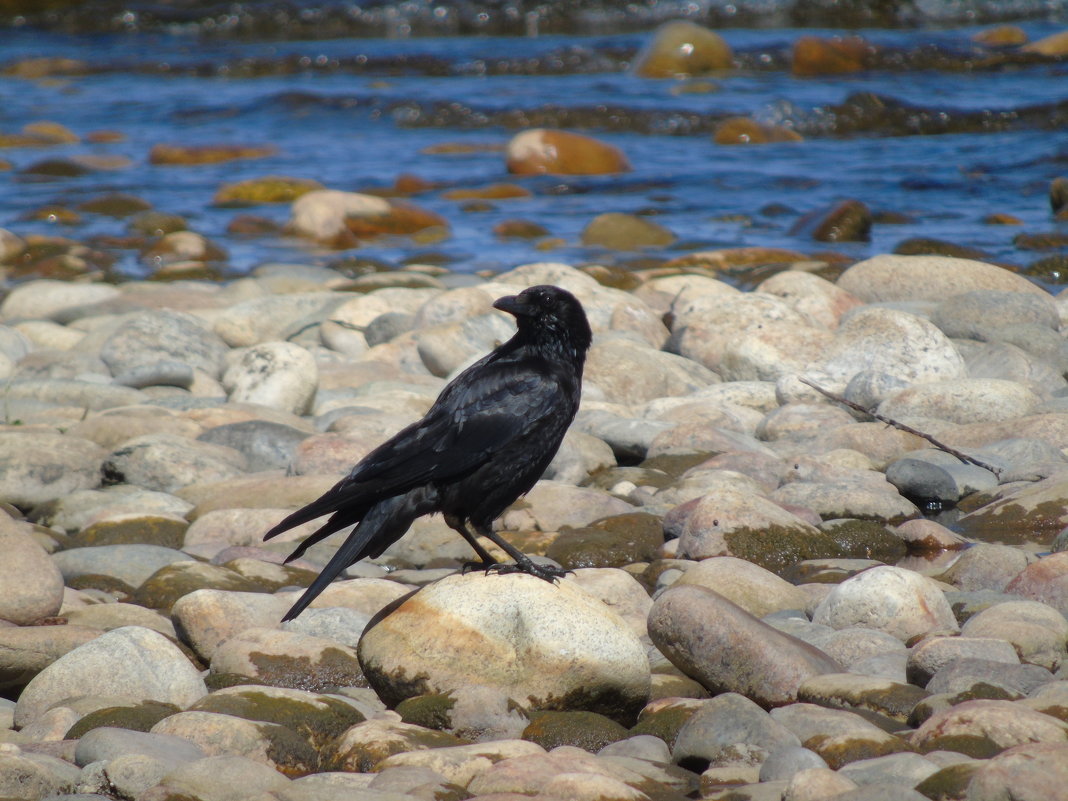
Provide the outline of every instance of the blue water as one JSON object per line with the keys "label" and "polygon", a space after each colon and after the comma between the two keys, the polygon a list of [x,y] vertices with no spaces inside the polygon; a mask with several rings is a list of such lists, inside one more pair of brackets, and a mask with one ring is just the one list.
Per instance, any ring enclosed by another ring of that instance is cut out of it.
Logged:
{"label": "blue water", "polygon": [[[634,256],[581,247],[579,234],[593,216],[608,211],[651,213],[680,238],[677,245],[653,255],[670,258],[695,249],[747,246],[787,247],[813,254],[833,251],[855,259],[889,251],[909,237],[930,237],[982,249],[989,258],[1021,267],[1049,253],[1017,250],[1014,235],[1068,229],[1050,216],[1049,181],[1068,172],[1068,131],[1030,123],[1016,130],[924,136],[838,136],[824,110],[861,91],[952,113],[1011,109],[1068,102],[1065,66],[1051,62],[989,72],[875,71],[854,76],[798,79],[784,69],[744,70],[713,77],[719,90],[705,94],[672,94],[677,82],[639,79],[621,69],[590,74],[479,75],[484,62],[539,57],[573,47],[591,53],[635,50],[648,35],[275,42],[205,41],[182,35],[69,36],[26,30],[0,31],[2,60],[47,56],[78,58],[104,70],[101,74],[33,81],[0,75],[3,132],[15,132],[34,119],[60,122],[81,136],[102,128],[125,134],[125,142],[0,150],[15,169],[0,174],[0,226],[21,234],[51,234],[82,240],[126,233],[126,221],[86,213],[78,227],[23,220],[28,211],[52,203],[73,207],[86,198],[117,190],[137,195],[161,211],[176,213],[229,252],[228,270],[240,273],[271,260],[329,263],[344,255],[368,256],[398,264],[431,252],[459,271],[502,270],[523,262],[548,259],[577,263],[626,261]],[[234,214],[252,212],[284,223],[288,207],[213,208],[210,201],[221,183],[273,174],[316,179],[332,188],[351,190],[388,186],[403,172],[453,188],[515,180],[535,192],[531,199],[495,201],[490,212],[465,212],[435,191],[411,199],[450,221],[452,237],[425,247],[405,240],[371,243],[349,254],[326,251],[286,237],[236,238],[225,233]],[[423,148],[448,141],[503,146],[517,129],[483,122],[482,114],[551,108],[587,109],[592,134],[623,149],[635,170],[619,177],[510,178],[499,151],[450,156],[424,154]],[[416,54],[436,57],[449,66],[447,76],[317,71],[254,78],[200,77],[187,73],[190,65],[206,66],[205,73],[249,59],[280,60],[296,53],[315,65],[364,54],[372,59]],[[845,198],[861,199],[874,210],[909,214],[914,221],[904,225],[875,224],[869,242],[826,244],[790,232],[799,216]],[[676,136],[681,121],[689,114],[749,114],[763,121],[795,123],[807,136],[801,143],[727,147],[713,144],[707,131]],[[155,143],[274,144],[279,153],[274,157],[198,167],[150,166],[148,152]],[[131,166],[63,180],[28,181],[17,171],[37,160],[83,154],[125,156]],[[975,28],[932,31],[861,31],[884,47],[965,49]],[[491,234],[494,224],[513,217],[540,223],[567,244],[546,253],[528,241],[502,241]],[[809,30],[728,30],[723,33],[736,52],[780,51]],[[606,109],[651,113],[658,119],[653,133],[621,124]],[[468,110],[451,125],[427,125],[435,104]],[[133,250],[117,250],[120,270],[133,276],[147,271]],[[1022,226],[985,225],[981,218],[997,211],[1017,216]],[[1033,23],[1024,26],[1032,40],[1058,30],[1057,24]],[[771,217],[760,213],[769,203],[784,204],[791,212]],[[176,75],[159,74],[163,63]]]}

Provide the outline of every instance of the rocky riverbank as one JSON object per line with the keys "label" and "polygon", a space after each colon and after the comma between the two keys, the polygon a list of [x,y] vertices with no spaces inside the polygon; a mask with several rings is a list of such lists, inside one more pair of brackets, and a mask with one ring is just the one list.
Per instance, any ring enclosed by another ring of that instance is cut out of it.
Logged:
{"label": "rocky riverbank", "polygon": [[[542,262],[486,278],[422,266],[352,278],[322,267],[273,263],[235,281],[89,283],[35,280],[14,287],[0,305],[0,501],[0,687],[0,798],[34,799],[57,795],[128,799],[496,799],[951,799],[1055,799],[1068,779],[1068,458],[1068,354],[1062,334],[1068,303],[1002,267],[954,257],[882,255],[850,266],[832,284],[801,262],[744,293],[716,278],[714,253],[697,264],[629,272]],[[356,564],[295,621],[279,619],[338,543],[322,543],[288,566],[281,561],[310,525],[277,544],[259,538],[292,509],[316,497],[376,444],[423,414],[450,376],[511,333],[491,301],[535,283],[558,283],[581,298],[595,331],[579,417],[544,479],[498,521],[514,544],[575,571],[556,586],[525,576],[460,574],[470,550],[439,518],[424,519],[378,560]],[[919,437],[828,401],[800,378],[931,435],[987,466],[961,462]],[[921,515],[921,509],[957,509],[953,530]]]}

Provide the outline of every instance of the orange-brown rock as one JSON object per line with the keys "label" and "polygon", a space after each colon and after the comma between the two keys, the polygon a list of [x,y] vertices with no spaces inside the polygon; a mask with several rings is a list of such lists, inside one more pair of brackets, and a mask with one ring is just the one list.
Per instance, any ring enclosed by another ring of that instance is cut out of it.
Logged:
{"label": "orange-brown rock", "polygon": [[150,151],[149,160],[151,164],[188,166],[193,165],[215,164],[240,159],[254,159],[268,157],[277,154],[277,148],[269,145],[260,146],[250,145],[199,145],[189,146],[166,144],[156,144]]}
{"label": "orange-brown rock", "polygon": [[407,203],[391,203],[391,208],[384,214],[366,217],[348,216],[345,221],[346,226],[357,238],[365,238],[383,235],[409,235],[433,227],[447,228],[448,224],[444,218],[435,213]]}
{"label": "orange-brown rock", "polygon": [[1020,225],[1024,222],[1019,218],[1010,214],[998,212],[987,215],[982,220],[983,224],[998,225]]}
{"label": "orange-brown rock", "polygon": [[616,250],[633,250],[668,246],[676,239],[674,235],[668,228],[636,215],[610,212],[599,215],[589,222],[582,232],[581,239],[583,245],[605,247]]}
{"label": "orange-brown rock", "polygon": [[447,232],[447,221],[438,214],[407,203],[395,202],[373,195],[322,189],[309,192],[294,201],[288,229],[293,234],[309,238],[330,247],[341,248],[356,247],[359,239],[385,235],[407,235],[432,229]]}
{"label": "orange-brown rock", "polygon": [[1068,208],[1068,178],[1062,177],[1056,177],[1051,182],[1049,192],[1049,196],[1051,208],[1056,215]]}
{"label": "orange-brown rock", "polygon": [[419,153],[430,155],[468,155],[478,153],[495,153],[503,151],[504,147],[496,143],[445,142],[424,147]]}
{"label": "orange-brown rock", "polygon": [[20,60],[8,65],[3,71],[8,74],[27,79],[36,79],[58,75],[79,75],[88,73],[88,66],[86,62],[75,59],[56,57],[41,57]]}
{"label": "orange-brown rock", "polygon": [[513,183],[496,183],[484,187],[472,188],[460,188],[447,191],[442,194],[443,198],[451,200],[460,200],[481,199],[492,200],[522,198],[528,198],[532,196],[531,192],[525,188]]}
{"label": "orange-brown rock", "polygon": [[86,133],[86,141],[98,144],[117,143],[126,141],[127,137],[124,133],[112,130],[99,130]]}
{"label": "orange-brown rock", "polygon": [[868,241],[872,222],[871,212],[867,205],[858,200],[851,199],[842,201],[827,209],[821,209],[803,216],[791,229],[791,233],[798,234],[809,233],[814,240],[825,242],[854,241]]}
{"label": "orange-brown rock", "polygon": [[868,59],[875,49],[861,37],[842,37],[825,38],[813,36],[803,36],[795,42],[792,59],[792,71],[797,76],[810,76],[854,73],[865,69]]}
{"label": "orange-brown rock", "polygon": [[544,226],[531,221],[519,219],[510,219],[501,222],[494,226],[493,233],[497,236],[503,238],[523,238],[532,239],[548,235],[549,231]]}
{"label": "orange-brown rock", "polygon": [[1049,56],[1061,56],[1068,55],[1068,31],[1063,31],[1043,38],[1031,43],[1024,45],[1021,49],[1025,52],[1029,52]]}
{"label": "orange-brown rock", "polygon": [[991,47],[1001,47],[1022,45],[1028,41],[1028,37],[1022,28],[1016,25],[1000,25],[977,32],[971,39],[976,43]]}
{"label": "orange-brown rock", "polygon": [[77,143],[81,140],[74,132],[62,124],[50,121],[38,121],[40,122],[29,123],[23,126],[23,133],[41,138],[57,144],[68,144]]}
{"label": "orange-brown rock", "polygon": [[746,117],[733,117],[725,120],[718,125],[713,135],[713,141],[717,144],[725,145],[742,144],[760,144],[776,142],[794,142],[803,141],[803,137],[791,129],[781,126],[765,125]]}
{"label": "orange-brown rock", "polygon": [[618,148],[588,136],[552,129],[530,129],[513,136],[506,149],[506,161],[509,172],[521,175],[544,174],[586,175],[610,174],[630,171],[631,167],[626,158]]}
{"label": "orange-brown rock", "polygon": [[634,61],[634,74],[647,78],[668,78],[704,74],[711,71],[727,69],[732,66],[732,50],[721,35],[706,28],[688,21],[676,20],[661,25]]}
{"label": "orange-brown rock", "polygon": [[787,249],[764,247],[740,247],[690,253],[667,262],[664,267],[671,268],[701,266],[710,269],[717,270],[758,265],[790,263],[805,261],[810,258],[801,252]]}

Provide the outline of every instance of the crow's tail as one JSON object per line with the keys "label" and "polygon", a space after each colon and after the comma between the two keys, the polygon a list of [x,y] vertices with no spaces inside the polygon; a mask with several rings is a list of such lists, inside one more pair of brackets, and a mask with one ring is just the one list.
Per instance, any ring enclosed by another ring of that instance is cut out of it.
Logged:
{"label": "crow's tail", "polygon": [[[381,501],[365,513],[359,523],[319,575],[281,620],[291,620],[301,613],[343,570],[366,556],[379,554],[403,535],[416,518],[436,509],[427,489],[419,488],[408,493]],[[322,529],[308,538],[318,540],[347,524],[343,523],[335,528],[332,524],[340,515],[336,514],[324,528],[331,528],[325,534]],[[290,558],[303,553],[307,546],[302,543]]]}

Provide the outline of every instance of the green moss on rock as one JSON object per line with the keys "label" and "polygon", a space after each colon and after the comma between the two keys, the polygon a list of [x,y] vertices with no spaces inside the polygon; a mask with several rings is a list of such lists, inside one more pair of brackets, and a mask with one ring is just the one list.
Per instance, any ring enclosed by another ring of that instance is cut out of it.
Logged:
{"label": "green moss on rock", "polygon": [[627,729],[605,716],[586,711],[544,711],[533,714],[529,723],[522,733],[522,738],[538,744],[548,750],[561,745],[575,746],[594,753],[611,743],[628,737]]}
{"label": "green moss on rock", "polygon": [[903,540],[889,531],[883,526],[871,521],[851,519],[827,522],[820,529],[842,549],[843,558],[872,559],[888,564],[894,564],[907,555],[907,548]]}
{"label": "green moss on rock", "polygon": [[180,711],[178,707],[172,704],[147,700],[140,703],[128,706],[117,706],[100,709],[85,715],[66,732],[64,739],[79,739],[91,730],[101,727],[112,727],[144,732],[148,732],[159,721]]}
{"label": "green moss on rock", "polygon": [[407,699],[398,704],[395,711],[400,714],[403,722],[418,725],[429,729],[444,730],[451,728],[451,711],[455,704],[455,699],[445,693],[430,693]]}
{"label": "green moss on rock", "polygon": [[220,694],[216,693],[206,696],[190,707],[190,711],[202,711],[226,714],[245,719],[281,724],[295,731],[303,737],[315,748],[321,747],[351,726],[364,721],[364,716],[351,705],[337,699],[324,696],[317,697],[314,702],[272,694],[269,690],[249,689],[238,692]]}
{"label": "green moss on rock", "polygon": [[829,535],[819,531],[815,532],[781,526],[772,526],[764,529],[737,529],[724,535],[724,539],[732,556],[747,560],[781,576],[799,561],[812,559],[840,558],[842,549]]}
{"label": "green moss on rock", "polygon": [[567,569],[594,567],[620,567],[637,562],[650,561],[657,558],[664,539],[661,518],[645,513],[629,513],[599,520],[589,526],[564,531],[549,547],[546,555],[555,560]]}
{"label": "green moss on rock", "polygon": [[970,762],[963,762],[949,765],[930,775],[915,786],[915,790],[932,801],[963,801],[967,796],[967,788],[980,765]]}
{"label": "green moss on rock", "polygon": [[148,544],[177,549],[182,548],[185,532],[189,526],[188,522],[171,518],[154,516],[146,516],[124,520],[104,521],[90,525],[74,536],[76,546],[87,547],[124,544]]}

